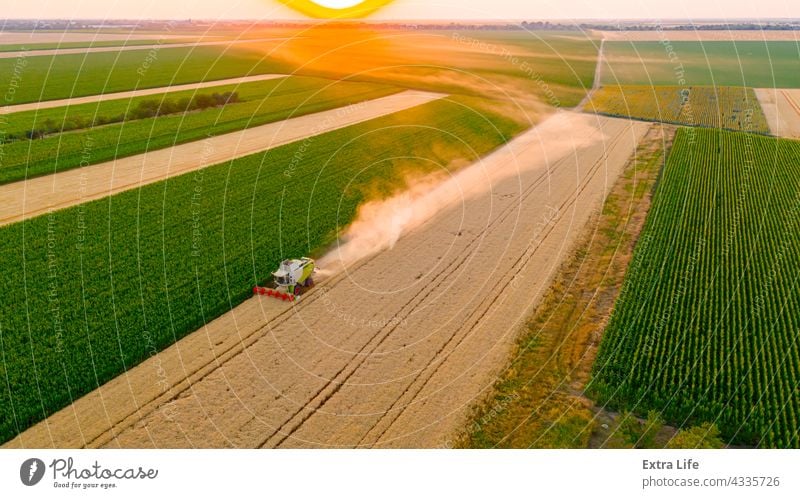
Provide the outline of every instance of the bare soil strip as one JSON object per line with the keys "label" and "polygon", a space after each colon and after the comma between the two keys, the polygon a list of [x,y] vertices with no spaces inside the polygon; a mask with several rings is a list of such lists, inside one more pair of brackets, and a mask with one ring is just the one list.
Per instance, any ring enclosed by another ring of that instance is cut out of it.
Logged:
{"label": "bare soil strip", "polygon": [[195,41],[183,43],[178,42],[166,44],[141,45],[119,46],[72,48],[44,49],[37,50],[19,51],[0,52],[0,59],[5,58],[18,58],[23,56],[27,57],[94,53],[103,52],[113,52],[137,50],[145,50],[188,47],[197,47],[217,45],[232,45],[273,41],[281,41],[288,40],[291,38],[263,38],[259,39],[241,39],[233,40],[227,39],[208,41]]}
{"label": "bare soil strip", "polygon": [[[402,237],[393,248],[365,259],[323,281],[294,305],[268,298],[254,298],[33,427],[5,445],[11,447],[434,447],[446,445],[466,421],[475,398],[495,381],[521,328],[592,214],[598,208],[650,124],[564,112],[556,127],[543,123],[472,167],[487,174],[484,194],[470,195]],[[514,174],[495,176],[495,170],[510,167]]]}
{"label": "bare soil strip", "polygon": [[400,93],[337,109],[315,113],[184,144],[45,176],[0,186],[0,225],[5,225],[43,214],[52,210],[61,209],[136,188],[212,165],[221,163],[362,122],[407,109],[442,98],[445,95],[418,91],[405,91]]}
{"label": "bare soil strip", "polygon": [[257,75],[219,80],[143,89],[72,98],[37,102],[0,107],[0,115],[26,111],[37,110],[60,107],[122,99],[128,99],[138,97],[190,90],[209,88],[227,85],[242,84],[286,77],[286,75],[276,74]]}
{"label": "bare soil strip", "polygon": [[761,89],[754,89],[766,117],[768,124],[773,135],[780,137],[797,139],[800,138],[800,89],[780,89],[765,88]]}
{"label": "bare soil strip", "polygon": [[800,31],[788,30],[667,30],[661,31],[651,30],[649,31],[599,31],[598,34],[609,41],[660,41],[664,40],[675,41],[794,41],[800,40]]}

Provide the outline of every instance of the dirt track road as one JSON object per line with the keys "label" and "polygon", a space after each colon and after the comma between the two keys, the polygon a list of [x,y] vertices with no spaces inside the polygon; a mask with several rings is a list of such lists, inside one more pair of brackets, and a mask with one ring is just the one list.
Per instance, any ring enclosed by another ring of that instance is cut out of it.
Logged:
{"label": "dirt track road", "polygon": [[345,107],[302,116],[188,143],[115,160],[0,186],[0,226],[16,222],[42,214],[104,197],[176,176],[205,167],[266,150],[299,140],[414,107],[444,97],[439,94],[411,90]]}
{"label": "dirt track road", "polygon": [[800,90],[796,89],[780,89],[764,88],[762,89],[755,89],[756,94],[766,117],[768,124],[773,135],[780,137],[800,139]]}
{"label": "dirt track road", "polygon": [[564,112],[514,140],[511,144],[455,175],[455,179],[486,176],[481,189],[465,185],[466,197],[399,239],[393,249],[377,253],[322,281],[295,305],[264,297],[252,299],[8,442],[6,447],[442,447],[464,425],[470,406],[493,381],[504,365],[520,326],[549,284],[550,279],[650,125],[636,122]]}
{"label": "dirt track road", "polygon": [[601,87],[602,83],[602,70],[604,63],[605,39],[601,39],[598,51],[595,70],[592,87],[588,90],[586,94],[579,104],[576,106],[575,110],[579,111],[583,111],[586,105],[590,100],[593,93]]}
{"label": "dirt track road", "polygon": [[144,89],[106,94],[30,103],[0,107],[0,114],[9,114],[19,112],[52,108],[107,101],[119,99],[124,99],[182,91],[208,88],[226,85],[241,84],[287,77],[286,75],[278,74],[265,74],[220,80]]}

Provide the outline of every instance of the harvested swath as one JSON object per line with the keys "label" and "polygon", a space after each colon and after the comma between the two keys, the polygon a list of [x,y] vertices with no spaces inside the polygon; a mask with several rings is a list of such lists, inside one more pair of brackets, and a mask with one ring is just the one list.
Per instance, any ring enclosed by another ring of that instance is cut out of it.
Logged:
{"label": "harvested swath", "polygon": [[772,134],[778,137],[800,139],[800,89],[784,89],[763,88],[754,90],[757,96],[767,118]]}
{"label": "harvested swath", "polygon": [[443,98],[443,94],[409,91],[367,101],[358,106],[334,109],[262,125],[237,132],[211,137],[112,161],[0,186],[0,196],[6,201],[0,205],[0,225],[7,225],[46,214],[51,211],[81,204],[199,170],[207,167],[264,152],[294,142],[314,141],[319,135],[416,107]]}

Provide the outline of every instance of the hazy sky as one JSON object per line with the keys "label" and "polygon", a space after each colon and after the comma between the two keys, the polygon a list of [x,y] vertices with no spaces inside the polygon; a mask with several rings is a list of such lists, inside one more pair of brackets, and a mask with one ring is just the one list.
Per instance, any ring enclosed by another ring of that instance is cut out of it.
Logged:
{"label": "hazy sky", "polygon": [[[648,18],[668,19],[681,18],[692,19],[715,18],[800,18],[800,3],[796,0],[516,0],[395,0],[395,2],[377,15],[375,19],[581,19],[600,18],[615,19]],[[302,17],[274,0],[0,0],[0,17],[19,18],[119,18],[136,19],[140,18],[269,19],[288,19]]]}

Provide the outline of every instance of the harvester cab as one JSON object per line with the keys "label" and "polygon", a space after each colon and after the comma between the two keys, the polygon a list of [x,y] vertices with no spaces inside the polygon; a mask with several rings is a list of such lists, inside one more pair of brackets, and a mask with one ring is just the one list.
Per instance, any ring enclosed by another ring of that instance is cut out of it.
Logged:
{"label": "harvester cab", "polygon": [[316,269],[314,260],[305,257],[298,259],[290,259],[282,261],[277,271],[272,273],[275,288],[255,287],[254,294],[266,295],[279,298],[283,300],[293,301],[299,297],[304,289],[310,288],[313,284],[312,276]]}

